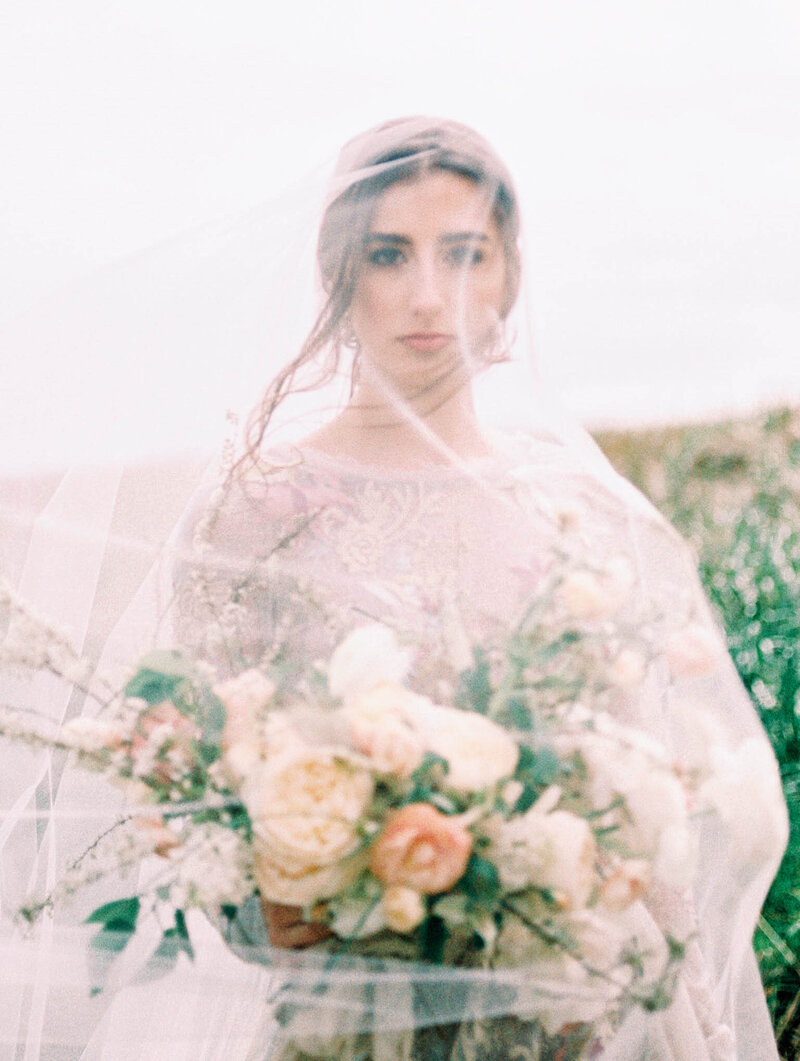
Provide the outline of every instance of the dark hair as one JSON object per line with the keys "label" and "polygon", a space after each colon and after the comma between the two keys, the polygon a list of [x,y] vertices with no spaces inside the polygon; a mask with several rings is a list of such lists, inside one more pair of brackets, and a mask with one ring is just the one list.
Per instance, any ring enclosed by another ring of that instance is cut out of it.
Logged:
{"label": "dark hair", "polygon": [[[378,200],[386,189],[398,183],[415,180],[431,171],[444,171],[465,177],[487,191],[493,217],[498,228],[506,264],[506,293],[500,315],[505,318],[517,299],[520,278],[519,217],[516,194],[508,171],[488,143],[471,128],[454,122],[421,118],[408,118],[389,122],[370,130],[346,144],[341,153],[334,178],[334,193],[325,211],[317,240],[317,262],[327,299],[298,355],[272,381],[247,428],[247,454],[255,459],[274,411],[289,393],[311,390],[330,381],[338,370],[341,357],[341,325],[352,303],[361,268],[361,251]],[[322,360],[310,381],[298,386],[296,377],[302,369],[313,364],[317,354],[327,348],[328,356]],[[336,185],[343,185],[343,190],[336,195]],[[363,170],[367,174],[359,180],[358,173]]]}

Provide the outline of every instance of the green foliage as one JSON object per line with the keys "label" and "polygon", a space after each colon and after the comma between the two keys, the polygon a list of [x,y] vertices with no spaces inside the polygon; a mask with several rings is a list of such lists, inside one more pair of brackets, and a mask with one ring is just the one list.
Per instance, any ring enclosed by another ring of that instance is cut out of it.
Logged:
{"label": "green foliage", "polygon": [[421,928],[421,948],[423,960],[435,964],[443,963],[445,945],[447,940],[448,934],[444,920],[436,914],[426,919]]}
{"label": "green foliage", "polygon": [[124,950],[134,935],[140,911],[140,899],[134,896],[108,903],[94,910],[86,919],[86,924],[97,924],[101,927],[91,941],[90,963],[91,993],[95,995],[102,993],[113,959]]}
{"label": "green foliage", "polygon": [[780,1049],[785,1058],[800,1056],[800,882],[797,868],[800,864],[800,414],[785,408],[751,420],[603,437],[597,439],[620,471],[640,487],[694,546],[703,584],[725,628],[732,658],[765,726],[779,760],[791,823],[789,850],[766,900],[755,943]]}
{"label": "green foliage", "polygon": [[141,660],[138,670],[125,687],[124,692],[127,697],[142,699],[152,705],[165,700],[171,700],[179,694],[182,686],[191,678],[193,671],[191,663],[178,651],[158,651],[150,654]]}
{"label": "green foliage", "polygon": [[475,906],[483,906],[492,912],[501,894],[502,889],[498,871],[493,863],[474,852],[471,856],[464,875],[459,883],[460,887]]}
{"label": "green foliage", "polygon": [[488,713],[492,692],[489,663],[485,652],[477,647],[474,651],[474,666],[460,674],[458,687],[455,696],[455,704],[463,710],[472,710],[484,714]]}

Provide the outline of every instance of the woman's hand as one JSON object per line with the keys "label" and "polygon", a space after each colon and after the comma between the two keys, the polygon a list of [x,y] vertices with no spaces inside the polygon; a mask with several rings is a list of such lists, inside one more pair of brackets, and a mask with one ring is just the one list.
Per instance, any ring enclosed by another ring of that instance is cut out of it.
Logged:
{"label": "woman's hand", "polygon": [[302,921],[302,908],[269,902],[261,898],[261,905],[270,943],[278,948],[301,949],[322,941],[331,935],[330,929],[325,924]]}

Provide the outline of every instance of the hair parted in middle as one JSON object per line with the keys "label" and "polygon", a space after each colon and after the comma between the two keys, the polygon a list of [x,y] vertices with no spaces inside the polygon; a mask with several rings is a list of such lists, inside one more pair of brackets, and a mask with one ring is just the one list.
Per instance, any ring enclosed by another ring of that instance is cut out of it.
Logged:
{"label": "hair parted in middle", "polygon": [[[416,181],[430,171],[444,171],[467,179],[486,192],[488,209],[498,228],[506,266],[505,295],[501,309],[501,321],[508,315],[518,296],[521,269],[518,242],[520,222],[516,193],[508,170],[488,143],[470,127],[448,120],[412,117],[387,122],[366,131],[347,143],[340,153],[317,239],[317,263],[326,300],[298,355],[286,365],[270,384],[247,429],[247,454],[255,460],[272,416],[281,401],[292,392],[312,390],[329,382],[338,371],[343,346],[348,345],[347,318],[362,268],[362,250],[380,196],[395,183]],[[327,347],[327,352],[311,382],[296,386],[296,375]]]}

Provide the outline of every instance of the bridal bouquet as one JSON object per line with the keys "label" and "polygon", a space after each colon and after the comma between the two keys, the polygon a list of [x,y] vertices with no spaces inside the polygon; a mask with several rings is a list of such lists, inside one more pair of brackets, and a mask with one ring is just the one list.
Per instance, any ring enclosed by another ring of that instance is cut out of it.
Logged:
{"label": "bridal bouquet", "polygon": [[[80,767],[100,772],[127,796],[129,814],[70,867],[52,894],[23,910],[30,921],[66,895],[121,867],[142,868],[136,891],[94,910],[95,947],[121,951],[149,911],[166,924],[157,956],[161,963],[192,952],[185,912],[198,907],[224,926],[248,900],[293,905],[330,930],[325,953],[495,970],[527,968],[532,980],[568,986],[537,1001],[529,1015],[553,1036],[566,1026],[612,1026],[633,1005],[654,1009],[669,1005],[687,942],[660,930],[647,908],[653,894],[689,888],[696,868],[694,817],[717,813],[747,860],[746,838],[738,838],[735,807],[769,799],[758,785],[759,742],[730,747],[701,708],[673,714],[685,731],[679,760],[664,741],[625,722],[656,666],[668,669],[674,682],[713,671],[721,648],[707,628],[688,619],[665,637],[662,626],[624,620],[632,581],[622,560],[599,570],[568,565],[554,573],[505,643],[473,647],[468,664],[430,696],[414,691],[414,655],[387,626],[372,624],[355,629],[341,640],[328,660],[300,670],[284,659],[219,682],[210,666],[177,650],[145,657],[99,716],[74,718],[54,732],[37,719],[4,707],[0,713],[0,736],[72,751]],[[4,602],[11,615],[4,659],[27,654],[27,662],[81,682],[80,669],[63,641],[6,590]]]}

